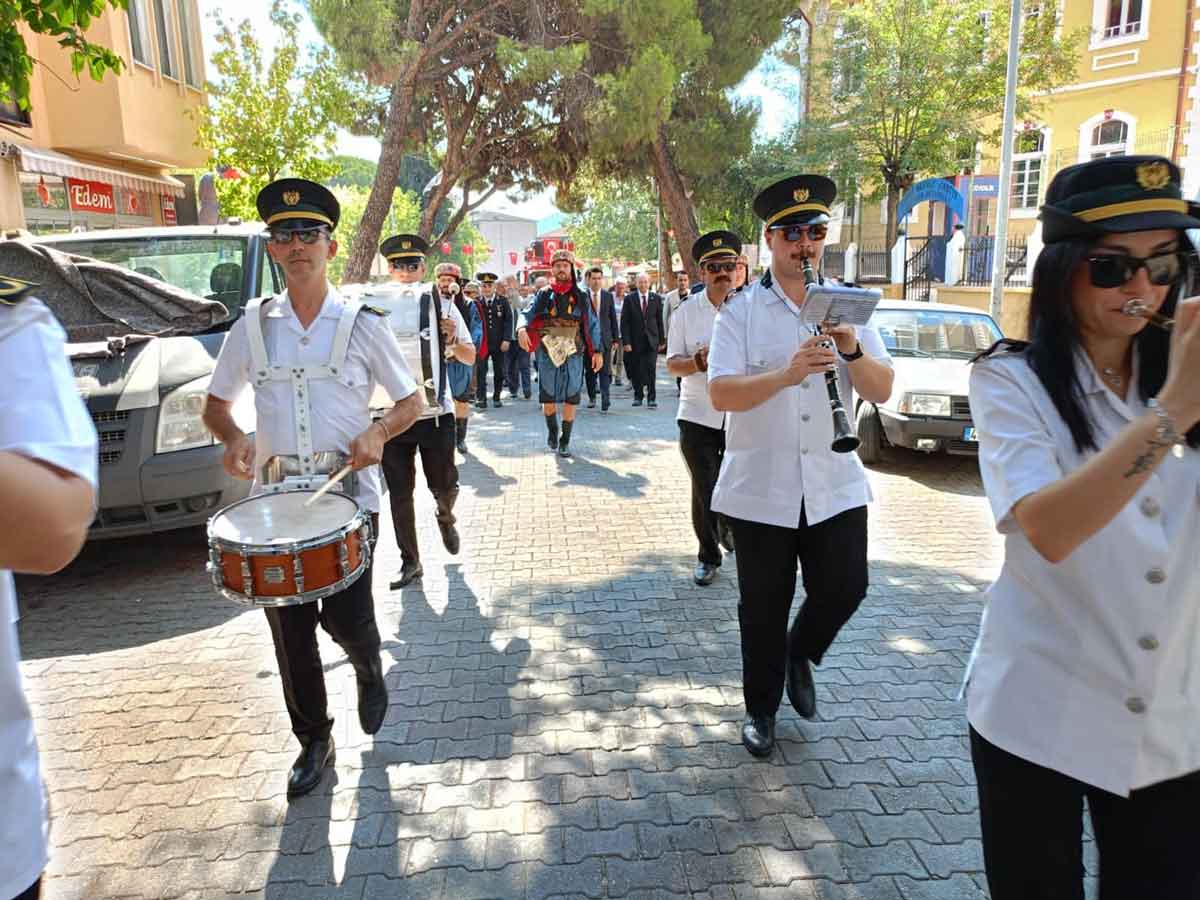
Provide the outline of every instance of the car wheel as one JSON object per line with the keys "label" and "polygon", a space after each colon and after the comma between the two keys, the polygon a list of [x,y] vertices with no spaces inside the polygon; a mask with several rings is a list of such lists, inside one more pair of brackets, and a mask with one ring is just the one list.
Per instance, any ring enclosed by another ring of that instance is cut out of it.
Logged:
{"label": "car wheel", "polygon": [[860,443],[857,452],[863,464],[876,464],[882,460],[883,440],[882,427],[879,416],[874,404],[864,402],[859,406],[856,419],[856,428]]}

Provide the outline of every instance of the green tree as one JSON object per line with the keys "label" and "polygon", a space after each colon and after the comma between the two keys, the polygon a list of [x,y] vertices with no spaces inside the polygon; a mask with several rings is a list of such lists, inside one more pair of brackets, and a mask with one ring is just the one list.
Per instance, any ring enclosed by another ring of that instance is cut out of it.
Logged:
{"label": "green tree", "polygon": [[[506,130],[525,131],[503,122],[492,130],[488,118],[500,118],[496,103],[532,119],[553,108],[548,102],[538,105],[536,88],[573,58],[564,48],[574,40],[560,39],[553,25],[565,0],[546,0],[532,4],[519,0],[306,0],[315,25],[345,63],[386,94],[379,113],[371,118],[377,121],[382,145],[378,170],[348,262],[348,277],[362,278],[369,268],[405,152],[436,147],[441,158],[442,186],[435,186],[419,231],[432,235],[432,222],[448,192],[464,178],[472,179],[464,198],[491,189],[491,175],[521,169],[529,147],[512,142],[505,154],[474,152],[476,148],[497,146],[489,138]],[[518,102],[520,96],[531,99],[527,107]]]}
{"label": "green tree", "polygon": [[[831,45],[816,50],[818,76],[812,79],[812,111],[799,130],[798,145],[804,160],[824,169],[845,186],[855,183],[876,184],[887,194],[889,246],[896,239],[896,211],[901,195],[922,175],[941,175],[960,170],[962,147],[996,141],[1002,127],[1008,42],[1009,3],[1005,0],[832,0],[830,5]],[[1036,97],[1065,82],[1075,71],[1080,34],[1061,34],[1054,4],[1042,4],[1024,20],[1019,66],[1018,115],[1023,118],[1036,113]]]}
{"label": "green tree", "polygon": [[0,0],[0,99],[14,100],[23,111],[29,109],[30,78],[34,62],[17,27],[22,24],[34,33],[56,37],[59,45],[70,50],[72,74],[78,77],[85,67],[93,79],[99,82],[107,72],[120,73],[126,64],[112,49],[87,41],[86,32],[94,20],[108,8],[124,10],[129,0]]}
{"label": "green tree", "polygon": [[762,223],[753,211],[752,202],[760,190],[783,175],[801,171],[805,162],[796,149],[794,141],[789,137],[763,141],[754,145],[749,153],[727,160],[724,169],[696,180],[696,195],[700,200],[697,210],[704,229],[727,229],[737,234],[745,244],[756,244]]}
{"label": "green tree", "polygon": [[317,49],[306,57],[297,37],[299,17],[278,0],[274,1],[270,19],[278,32],[274,39],[276,50],[269,63],[265,61],[262,46],[249,21],[231,27],[229,23],[219,24],[212,60],[219,80],[208,85],[209,103],[194,110],[198,126],[197,145],[211,151],[215,165],[235,166],[244,176],[236,180],[217,179],[217,190],[223,214],[255,218],[254,200],[259,189],[282,175],[325,181],[340,170],[331,159],[338,123],[362,102],[354,84],[338,68],[329,48]]}
{"label": "green tree", "polygon": [[[577,255],[583,259],[605,259],[644,260],[657,254],[656,215],[655,197],[650,190],[648,179],[627,180],[599,177],[586,173],[574,180],[573,188],[581,197],[582,208],[577,214],[569,216],[563,225],[575,243]],[[560,197],[560,207],[567,201]]]}

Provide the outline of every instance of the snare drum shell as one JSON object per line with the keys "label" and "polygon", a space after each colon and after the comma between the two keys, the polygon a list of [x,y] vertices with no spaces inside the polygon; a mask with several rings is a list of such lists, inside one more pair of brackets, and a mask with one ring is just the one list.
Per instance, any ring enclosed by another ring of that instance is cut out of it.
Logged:
{"label": "snare drum shell", "polygon": [[[250,569],[252,590],[247,592],[241,569],[242,553],[225,550],[220,550],[222,579],[226,588],[239,594],[260,597],[288,597],[301,595],[328,587],[343,579],[340,547],[345,545],[347,550],[348,571],[354,573],[362,560],[362,544],[359,530],[354,530],[341,539],[321,546],[302,550],[298,553],[264,553],[260,550],[250,550],[246,556]],[[303,581],[302,590],[297,588],[295,560],[298,554],[300,560]]]}

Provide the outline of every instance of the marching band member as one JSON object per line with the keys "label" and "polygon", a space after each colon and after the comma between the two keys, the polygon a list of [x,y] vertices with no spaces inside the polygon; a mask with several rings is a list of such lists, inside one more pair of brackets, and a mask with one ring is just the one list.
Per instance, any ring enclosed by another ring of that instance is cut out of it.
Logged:
{"label": "marching band member", "polygon": [[[969,390],[984,486],[1005,545],[1004,567],[989,593],[966,687],[987,876],[993,900],[1083,899],[1082,806],[1086,798],[1100,860],[1099,895],[1104,900],[1199,897],[1200,877],[1195,811],[1200,801],[1200,422],[1200,297],[1181,301],[1195,256],[1183,230],[1200,228],[1200,206],[1182,200],[1179,169],[1163,157],[1117,156],[1066,167],[1050,182],[1041,214],[1045,246],[1034,266],[1028,323],[1029,342],[1001,341],[974,366]],[[1170,334],[1122,311],[1134,299],[1176,321]]]}
{"label": "marching band member", "polygon": [[[378,467],[387,441],[410,427],[423,408],[394,336],[380,311],[342,298],[327,280],[327,263],[338,251],[333,235],[339,219],[339,203],[329,190],[310,181],[289,178],[275,181],[258,192],[257,209],[269,232],[268,253],[284,271],[288,289],[274,297],[250,301],[225,340],[212,375],[203,420],[225,447],[224,466],[231,476],[254,481],[258,492],[273,459],[288,460],[306,474],[314,474],[310,461],[319,453],[332,451],[347,455],[358,479],[353,495],[371,513],[375,532],[381,496]],[[266,609],[292,730],[303,747],[289,773],[287,791],[290,798],[312,791],[335,756],[322,666],[315,634],[318,622],[345,651],[357,676],[359,721],[365,733],[375,734],[382,725],[388,706],[369,568],[350,587],[320,602]],[[248,385],[253,385],[257,425],[253,440],[239,429],[232,415],[233,403]],[[376,382],[397,402],[373,423],[368,408]]]}
{"label": "marching band member", "polygon": [[[486,336],[476,303],[466,296],[460,267],[456,263],[444,262],[436,266],[434,288],[440,292],[440,305],[444,308],[451,303],[455,306],[466,323],[476,354],[481,349],[486,349]],[[466,441],[471,404],[474,400],[476,377],[474,363],[466,364],[452,354],[447,361],[447,375],[454,408],[456,443],[458,451],[465,456],[468,452]],[[403,587],[406,583],[392,582],[393,589]]]}
{"label": "marching band member", "polygon": [[[422,408],[416,424],[386,442],[382,460],[396,540],[401,553],[402,568],[390,587],[397,590],[424,576],[417,535],[414,495],[416,476],[416,457],[419,453],[426,482],[436,504],[436,519],[445,549],[452,554],[459,553],[460,541],[453,510],[459,491],[458,472],[454,457],[456,437],[465,438],[465,431],[457,431],[449,373],[454,363],[467,370],[475,361],[475,347],[457,303],[431,288],[420,295],[408,292],[400,297],[398,307],[389,310],[388,322],[399,343],[409,371],[421,373]],[[386,257],[389,243],[399,240],[401,253],[405,242],[419,249],[412,235],[403,235],[388,239],[380,249]],[[448,278],[439,266],[439,283]],[[464,381],[459,373],[458,386]]]}
{"label": "marching band member", "polygon": [[[815,716],[816,699],[810,663],[818,663],[844,624],[858,608],[867,590],[867,508],[872,493],[858,455],[832,452],[833,429],[824,373],[836,370],[846,399],[852,386],[866,401],[883,402],[890,396],[893,378],[890,358],[876,328],[843,325],[827,329],[838,355],[802,324],[801,311],[806,297],[805,261],[819,261],[836,186],[823,176],[799,175],[776,182],[756,196],[753,210],[765,223],[765,237],[773,262],[764,277],[728,299],[717,316],[708,360],[710,397],[715,410],[726,411],[726,448],[711,508],[726,515],[733,529],[740,591],[739,614],[747,717],[742,730],[743,743],[753,755],[768,755],[774,747],[775,717],[786,684],[789,700],[801,717]],[[806,599],[789,631],[788,618],[795,590],[797,558],[802,570]]]}
{"label": "marching band member", "polygon": [[677,416],[681,450],[691,478],[691,514],[693,527],[699,544],[698,563],[693,574],[695,584],[711,585],[723,560],[721,546],[724,529],[721,516],[712,510],[711,501],[725,448],[724,413],[713,408],[707,389],[708,358],[716,315],[731,291],[737,257],[741,249],[740,239],[729,231],[712,231],[701,236],[692,247],[693,258],[700,268],[704,290],[680,304],[670,319],[667,355],[667,371],[682,380]]}
{"label": "marching band member", "polygon": [[[522,348],[536,354],[540,401],[546,421],[549,447],[563,457],[571,456],[568,447],[583,385],[584,351],[594,371],[599,371],[603,363],[600,326],[587,296],[577,283],[573,253],[560,249],[552,255],[552,282],[538,293],[522,315],[517,337]],[[561,437],[557,415],[558,405],[562,408]]]}
{"label": "marching band member", "polygon": [[41,874],[48,861],[48,811],[31,711],[22,688],[17,628],[18,609],[12,572],[50,574],[66,566],[80,550],[96,512],[97,437],[89,415],[79,397],[64,348],[65,333],[46,306],[30,294],[31,284],[0,277],[0,797],[4,798],[0,822],[0,897],[33,900],[40,896]]}

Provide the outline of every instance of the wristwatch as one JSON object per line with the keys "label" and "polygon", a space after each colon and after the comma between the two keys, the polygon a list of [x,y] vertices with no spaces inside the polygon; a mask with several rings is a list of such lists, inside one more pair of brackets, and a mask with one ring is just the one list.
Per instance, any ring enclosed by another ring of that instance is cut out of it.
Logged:
{"label": "wristwatch", "polygon": [[848,362],[856,360],[860,358],[864,355],[860,342],[856,342],[856,346],[854,352],[850,354],[842,354],[839,349],[839,355],[844,361]]}

